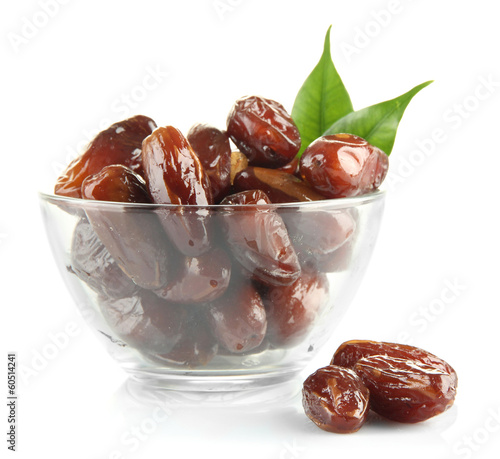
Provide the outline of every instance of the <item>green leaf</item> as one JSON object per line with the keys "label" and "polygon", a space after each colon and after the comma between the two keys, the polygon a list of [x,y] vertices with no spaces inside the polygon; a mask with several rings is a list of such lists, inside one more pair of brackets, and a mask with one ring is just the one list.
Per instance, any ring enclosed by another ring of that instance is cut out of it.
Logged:
{"label": "green leaf", "polygon": [[291,115],[298,128],[301,135],[302,143],[299,156],[311,142],[322,135],[336,121],[354,110],[348,93],[332,61],[330,47],[330,26],[326,34],[323,53],[319,61],[298,92],[293,106]]}
{"label": "green leaf", "polygon": [[417,86],[406,93],[396,98],[352,112],[335,122],[321,135],[328,135],[340,133],[348,133],[358,135],[379,148],[388,155],[392,152],[398,126],[406,108],[411,100],[420,90],[429,85],[433,81],[428,81]]}

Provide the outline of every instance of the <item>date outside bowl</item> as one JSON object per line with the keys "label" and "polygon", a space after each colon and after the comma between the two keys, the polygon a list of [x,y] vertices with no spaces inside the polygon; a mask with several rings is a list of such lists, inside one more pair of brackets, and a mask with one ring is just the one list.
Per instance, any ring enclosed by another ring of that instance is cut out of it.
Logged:
{"label": "date outside bowl", "polygon": [[39,200],[49,242],[57,265],[78,309],[111,356],[134,381],[149,387],[187,391],[253,391],[293,381],[331,336],[350,303],[364,275],[376,241],[384,209],[384,191],[377,191],[363,196],[310,202],[262,205],[194,206],[131,204],[85,200],[40,193]]}

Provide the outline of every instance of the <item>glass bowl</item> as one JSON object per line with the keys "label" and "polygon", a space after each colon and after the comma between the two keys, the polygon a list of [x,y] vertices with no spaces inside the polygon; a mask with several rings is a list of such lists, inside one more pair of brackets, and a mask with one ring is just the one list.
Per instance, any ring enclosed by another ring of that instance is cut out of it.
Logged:
{"label": "glass bowl", "polygon": [[199,391],[227,391],[256,389],[292,381],[329,339],[351,301],[363,277],[375,244],[384,208],[384,192],[378,191],[360,197],[285,204],[222,206],[189,206],[103,202],[39,194],[42,213],[50,245],[58,267],[81,313],[109,353],[132,378],[140,383],[162,388]]}

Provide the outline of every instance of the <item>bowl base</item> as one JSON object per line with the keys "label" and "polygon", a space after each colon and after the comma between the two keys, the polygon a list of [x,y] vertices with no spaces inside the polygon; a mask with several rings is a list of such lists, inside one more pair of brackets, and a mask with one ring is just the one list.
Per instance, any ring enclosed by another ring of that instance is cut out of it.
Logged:
{"label": "bowl base", "polygon": [[[261,408],[287,403],[299,396],[302,386],[301,382],[296,378],[289,381],[257,387],[253,385],[238,389],[234,384],[222,386],[213,383],[209,386],[197,386],[182,384],[165,384],[165,381],[139,379],[131,376],[125,383],[125,389],[128,395],[142,406],[147,405],[155,405],[161,402],[171,407],[180,406],[186,407],[190,406],[227,407],[255,407]],[[212,387],[208,391],[206,387]]]}
{"label": "bowl base", "polygon": [[274,400],[278,396],[284,396],[293,395],[301,389],[301,382],[298,377],[300,369],[291,369],[248,374],[249,373],[207,372],[188,371],[180,372],[166,372],[158,373],[142,369],[132,368],[126,368],[130,376],[128,386],[137,392],[160,391],[190,393],[199,393],[214,394],[213,400],[219,400],[221,396],[225,399],[257,400],[264,401],[268,398]]}

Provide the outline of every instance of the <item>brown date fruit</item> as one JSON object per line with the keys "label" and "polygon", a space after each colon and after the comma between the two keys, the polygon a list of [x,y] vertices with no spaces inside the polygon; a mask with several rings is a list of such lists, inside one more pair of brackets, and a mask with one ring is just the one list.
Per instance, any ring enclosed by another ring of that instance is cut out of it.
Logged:
{"label": "brown date fruit", "polygon": [[[154,202],[160,204],[192,205],[207,206],[213,203],[209,179],[200,161],[185,138],[179,130],[171,126],[158,128],[148,137],[143,142],[143,150],[142,157],[145,177],[147,185]],[[181,208],[175,210],[161,209],[160,217],[166,232],[175,245],[184,255],[194,257],[201,255],[210,249],[210,218],[208,210],[198,209]]]}
{"label": "brown date fruit", "polygon": [[251,283],[241,278],[232,283],[225,295],[210,304],[208,310],[208,315],[212,330],[220,345],[230,352],[237,354],[245,353],[259,347],[264,339],[267,327],[266,312],[260,295]]}
{"label": "brown date fruit", "polygon": [[[88,218],[99,238],[124,272],[139,286],[148,289],[160,288],[166,284],[169,278],[169,273],[172,254],[172,249],[156,215],[152,213],[131,208],[113,207],[99,207],[87,206],[86,211]],[[148,191],[142,178],[131,170],[122,165],[112,165],[104,168],[97,174],[87,177],[82,184],[82,197],[89,200],[110,201],[128,203],[147,203],[151,201]]]}
{"label": "brown date fruit", "polygon": [[70,197],[81,198],[81,186],[84,179],[89,176],[97,173],[106,166],[114,164],[122,164],[142,176],[143,174],[141,155],[142,141],[156,129],[156,123],[149,117],[138,115],[114,124],[107,129],[101,132],[93,139],[85,152],[70,163],[66,169],[57,180],[55,187],[55,194]]}
{"label": "brown date fruit", "polygon": [[388,166],[388,158],[386,154],[360,137],[350,134],[337,134],[321,137],[312,142],[304,152],[300,160],[300,173],[303,178],[313,189],[327,198],[334,198],[358,196],[373,191],[379,187],[387,174]]}
{"label": "brown date fruit", "polygon": [[259,190],[241,192],[227,197],[220,204],[233,206],[227,209],[221,209],[220,216],[222,229],[226,237],[226,241],[237,261],[255,278],[262,282],[273,285],[288,285],[294,282],[300,274],[301,268],[295,251],[291,243],[284,223],[280,215],[265,205],[271,204],[269,199],[265,193]]}
{"label": "brown date fruit", "polygon": [[447,362],[425,350],[413,346],[387,342],[382,342],[366,340],[351,340],[343,343],[339,346],[331,360],[331,365],[337,365],[353,369],[358,360],[362,358],[379,355],[414,361],[427,365],[432,366],[450,375],[455,386],[457,383],[457,375],[455,371]]}
{"label": "brown date fruit", "polygon": [[111,298],[121,298],[133,295],[138,288],[122,270],[110,254],[93,229],[91,225],[85,217],[77,223],[73,235],[71,247],[71,261],[68,270],[73,273],[95,291],[104,297]]}
{"label": "brown date fruit", "polygon": [[151,203],[152,201],[143,178],[129,168],[122,165],[111,165],[105,167],[95,174],[87,177],[82,183],[82,198],[86,199],[104,201],[131,203]]}
{"label": "brown date fruit", "polygon": [[177,272],[173,275],[173,279],[164,288],[154,291],[157,295],[169,301],[181,304],[207,302],[212,301],[224,294],[228,286],[231,275],[231,262],[228,256],[224,250],[220,248],[216,248],[198,257],[180,257],[176,262],[178,265]]}
{"label": "brown date fruit", "polygon": [[292,210],[283,215],[289,234],[298,256],[302,267],[310,271],[331,272],[338,271],[343,264],[342,252],[350,248],[350,243],[354,237],[357,224],[353,214],[348,210],[325,210],[303,209],[297,213]]}
{"label": "brown date fruit", "polygon": [[324,197],[316,192],[299,178],[286,172],[273,169],[258,167],[248,167],[236,175],[233,185],[234,190],[238,192],[252,190],[261,190],[266,194],[272,203],[281,203],[307,201],[315,201],[324,199]]}
{"label": "brown date fruit", "polygon": [[212,205],[209,179],[200,161],[187,140],[179,130],[171,126],[158,128],[143,141],[143,153],[142,158],[146,182],[154,202],[160,204]]}
{"label": "brown date fruit", "polygon": [[227,133],[242,153],[248,157],[250,165],[276,168],[284,165],[292,160],[299,151],[301,144],[301,140],[299,132],[291,117],[286,111],[282,105],[275,101],[257,96],[246,96],[237,100],[233,106],[227,118]]}
{"label": "brown date fruit", "polygon": [[306,414],[317,426],[326,431],[336,433],[352,433],[358,431],[366,421],[369,410],[370,393],[356,373],[352,370],[335,366],[328,366],[318,370],[307,378],[303,384],[302,395],[302,403]]}
{"label": "brown date fruit", "polygon": [[161,299],[151,292],[143,290],[138,295],[120,299],[101,299],[99,305],[102,315],[112,331],[122,340],[129,345],[146,354],[151,353],[165,354],[171,351],[181,338],[182,334],[182,327],[187,315],[186,309],[182,306],[171,304]]}
{"label": "brown date fruit", "polygon": [[394,421],[406,423],[414,423],[426,420],[445,411],[453,404],[456,393],[456,387],[452,376],[447,372],[434,365],[430,365],[417,360],[393,357],[385,355],[372,355],[372,356],[359,359],[355,365],[354,369],[370,392],[370,408],[382,416]]}
{"label": "brown date fruit", "polygon": [[186,137],[192,148],[198,157],[204,169],[210,180],[211,191],[214,203],[218,203],[222,199],[228,194],[231,186],[230,180],[231,166],[231,149],[229,139],[226,133],[212,126],[205,124],[195,124],[188,132]]}
{"label": "brown date fruit", "polygon": [[167,365],[176,364],[191,368],[207,365],[217,353],[219,347],[216,339],[213,335],[206,320],[206,316],[202,310],[194,310],[183,323],[181,329],[181,337],[169,353],[163,354],[158,354],[147,356],[151,359],[158,363]]}
{"label": "brown date fruit", "polygon": [[266,293],[262,296],[266,310],[268,327],[266,336],[270,343],[276,347],[292,347],[302,342],[312,328],[320,310],[326,305],[328,298],[329,285],[325,274],[304,273],[292,284],[288,286],[277,286],[269,287]]}

